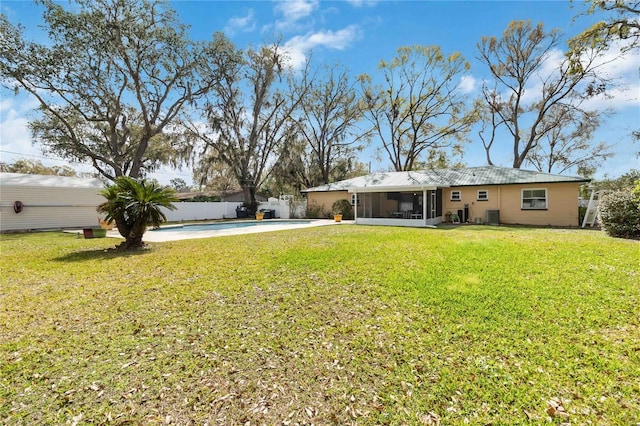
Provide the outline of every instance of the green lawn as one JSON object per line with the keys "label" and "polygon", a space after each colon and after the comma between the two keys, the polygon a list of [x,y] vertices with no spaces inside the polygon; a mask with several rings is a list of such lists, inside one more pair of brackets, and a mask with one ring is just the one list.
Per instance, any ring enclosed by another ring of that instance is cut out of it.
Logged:
{"label": "green lawn", "polygon": [[348,424],[537,424],[550,420],[555,423],[633,425],[640,421],[640,242],[610,238],[596,231],[471,226],[448,229],[408,229],[338,225],[300,230],[157,244],[136,254],[121,254],[104,250],[116,243],[109,239],[86,240],[59,233],[0,236],[0,423],[19,424],[142,424],[170,422],[176,424]]}

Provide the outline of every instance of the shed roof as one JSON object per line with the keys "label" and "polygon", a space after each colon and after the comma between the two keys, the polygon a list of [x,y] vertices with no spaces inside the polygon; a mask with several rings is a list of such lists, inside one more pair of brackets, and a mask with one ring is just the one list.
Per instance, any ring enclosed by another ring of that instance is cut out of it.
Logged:
{"label": "shed roof", "polygon": [[483,166],[477,167],[450,169],[437,169],[417,171],[377,173],[306,189],[301,192],[359,191],[386,190],[391,191],[412,190],[420,188],[424,189],[441,187],[501,185],[536,183],[588,182],[590,179],[577,176],[569,176],[518,169],[494,166]]}
{"label": "shed roof", "polygon": [[100,189],[104,188],[104,184],[97,178],[70,177],[66,176],[48,175],[23,174],[15,173],[3,173],[0,173],[0,186],[44,187],[84,188],[93,189]]}

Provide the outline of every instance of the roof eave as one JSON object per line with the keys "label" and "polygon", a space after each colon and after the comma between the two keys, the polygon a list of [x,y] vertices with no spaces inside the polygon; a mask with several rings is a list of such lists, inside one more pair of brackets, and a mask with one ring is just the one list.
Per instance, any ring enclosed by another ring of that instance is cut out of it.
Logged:
{"label": "roof eave", "polygon": [[362,193],[385,192],[410,192],[414,191],[435,190],[444,186],[426,185],[410,185],[405,186],[381,186],[359,187],[353,187],[348,189],[348,192],[353,193]]}

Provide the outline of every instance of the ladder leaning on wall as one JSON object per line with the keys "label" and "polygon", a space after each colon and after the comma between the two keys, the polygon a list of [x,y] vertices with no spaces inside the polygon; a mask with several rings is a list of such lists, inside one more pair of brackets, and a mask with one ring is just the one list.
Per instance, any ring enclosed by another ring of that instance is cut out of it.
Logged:
{"label": "ladder leaning on wall", "polygon": [[592,227],[594,226],[598,219],[598,214],[597,209],[600,197],[608,191],[603,190],[597,191],[592,189],[586,212],[582,224],[582,228],[585,228],[587,224]]}

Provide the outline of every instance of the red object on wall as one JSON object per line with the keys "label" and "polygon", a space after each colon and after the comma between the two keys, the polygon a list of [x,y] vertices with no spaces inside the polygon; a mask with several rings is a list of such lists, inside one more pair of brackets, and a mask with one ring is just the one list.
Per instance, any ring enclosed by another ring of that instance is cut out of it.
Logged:
{"label": "red object on wall", "polygon": [[15,201],[13,207],[16,214],[21,212],[22,211],[24,206],[23,202],[19,201]]}

